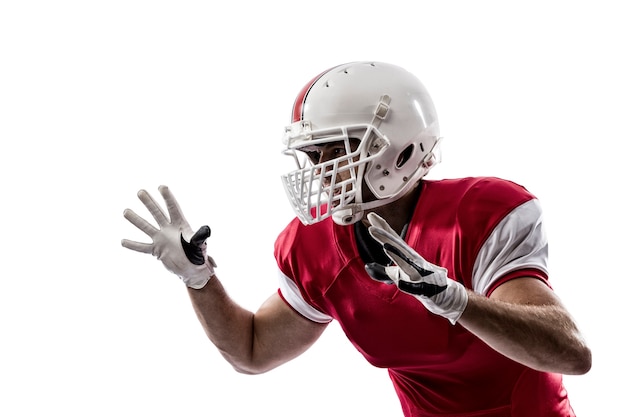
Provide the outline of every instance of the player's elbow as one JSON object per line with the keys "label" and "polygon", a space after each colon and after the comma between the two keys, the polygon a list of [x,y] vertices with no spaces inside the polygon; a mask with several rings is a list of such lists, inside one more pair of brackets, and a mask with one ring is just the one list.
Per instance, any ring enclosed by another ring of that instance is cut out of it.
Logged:
{"label": "player's elbow", "polygon": [[583,375],[590,371],[592,364],[592,353],[590,348],[586,344],[581,342],[576,346],[571,346],[568,350],[563,352],[560,356],[559,362],[553,362],[552,370],[563,374],[574,375]]}
{"label": "player's elbow", "polygon": [[585,345],[580,348],[576,358],[572,361],[573,365],[571,374],[576,375],[581,375],[585,374],[589,372],[592,366],[592,354],[591,349]]}
{"label": "player's elbow", "polygon": [[269,371],[275,367],[268,366],[262,367],[264,366],[258,366],[235,364],[231,364],[234,370],[240,374],[249,375],[257,375],[265,373]]}
{"label": "player's elbow", "polygon": [[224,355],[234,370],[238,373],[246,375],[257,375],[265,373],[275,368],[280,364],[269,360],[262,360],[252,354],[244,358],[238,358],[236,361],[234,358]]}
{"label": "player's elbow", "polygon": [[263,373],[258,371],[257,371],[246,368],[241,367],[237,366],[233,366],[233,369],[238,373],[246,375],[257,375]]}

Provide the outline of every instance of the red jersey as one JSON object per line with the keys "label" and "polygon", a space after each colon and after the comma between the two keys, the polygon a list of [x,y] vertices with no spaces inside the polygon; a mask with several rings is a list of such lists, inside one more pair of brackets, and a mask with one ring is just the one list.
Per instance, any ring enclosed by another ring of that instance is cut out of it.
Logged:
{"label": "red jersey", "polygon": [[[449,321],[426,310],[417,299],[398,290],[396,286],[374,281],[367,273],[357,247],[354,227],[337,225],[330,219],[305,227],[295,218],[279,236],[275,245],[275,255],[281,274],[280,295],[295,311],[316,322],[337,321],[348,338],[370,363],[378,367],[387,368],[406,416],[489,417],[510,416],[521,417],[574,416],[560,375],[536,371],[507,358],[492,349],[460,325],[451,325]],[[516,277],[534,277],[548,284],[547,263],[547,242],[542,228],[541,209],[535,197],[518,184],[495,178],[483,177],[421,182],[422,189],[404,239],[428,261],[446,268],[450,278],[487,297],[500,284]]]}

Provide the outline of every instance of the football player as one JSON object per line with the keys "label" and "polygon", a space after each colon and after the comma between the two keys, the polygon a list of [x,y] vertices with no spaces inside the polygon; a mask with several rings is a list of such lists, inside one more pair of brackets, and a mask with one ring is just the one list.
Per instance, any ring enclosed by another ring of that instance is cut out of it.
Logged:
{"label": "football player", "polygon": [[247,311],[229,298],[215,272],[215,261],[206,253],[209,226],[191,229],[171,191],[165,186],[158,188],[168,210],[164,210],[145,189],[137,194],[156,220],[156,227],[127,208],[123,216],[153,239],[151,244],[122,240],[128,249],[153,254],[186,284],[198,318],[212,342],[237,371],[252,374],[266,372],[304,353],[319,337],[331,321],[337,321],[353,345],[374,366],[387,368],[405,416],[575,416],[562,381],[562,374],[584,374],[591,368],[591,353],[574,320],[549,285],[548,247],[540,203],[532,193],[512,181],[491,177],[430,180],[423,178],[440,159],[440,134],[436,109],[427,90],[415,76],[399,66],[378,62],[353,62],[329,69],[307,83],[294,101],[290,126],[285,129],[285,154],[294,159],[297,169],[281,177],[288,199],[297,215],[276,239],[275,256],[279,273],[279,287],[256,312]]}

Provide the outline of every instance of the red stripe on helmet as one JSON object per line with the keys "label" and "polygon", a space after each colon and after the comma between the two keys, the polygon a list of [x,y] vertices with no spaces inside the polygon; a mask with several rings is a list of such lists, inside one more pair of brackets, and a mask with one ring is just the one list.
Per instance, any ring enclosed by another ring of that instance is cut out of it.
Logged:
{"label": "red stripe on helmet", "polygon": [[303,120],[303,115],[304,103],[308,94],[313,86],[322,76],[337,67],[333,67],[327,70],[326,70],[315,77],[305,85],[303,89],[299,93],[294,103],[292,111],[292,123],[298,122]]}

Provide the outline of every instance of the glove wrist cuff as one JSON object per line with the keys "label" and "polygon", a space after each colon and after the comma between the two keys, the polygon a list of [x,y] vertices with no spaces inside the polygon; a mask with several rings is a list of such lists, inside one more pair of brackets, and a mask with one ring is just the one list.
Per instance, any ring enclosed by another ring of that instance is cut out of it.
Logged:
{"label": "glove wrist cuff", "polygon": [[446,311],[441,315],[445,317],[454,325],[463,313],[468,303],[468,294],[466,288],[458,282],[448,278],[448,289],[444,292],[447,296],[445,298],[446,302],[444,307]]}
{"label": "glove wrist cuff", "polygon": [[192,275],[186,276],[179,276],[185,285],[190,288],[195,289],[200,289],[204,287],[215,274],[212,268],[208,268],[206,264],[197,268],[201,269]]}
{"label": "glove wrist cuff", "polygon": [[468,294],[466,288],[461,284],[447,277],[447,286],[446,290],[434,296],[430,297],[420,296],[416,295],[415,297],[420,299],[426,308],[433,313],[446,318],[454,325],[463,313],[467,305],[468,299]]}

